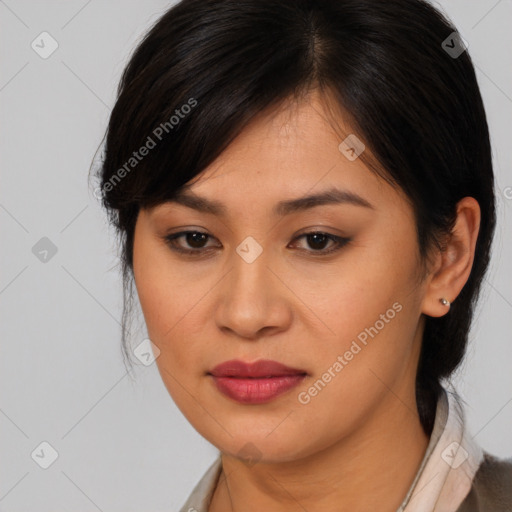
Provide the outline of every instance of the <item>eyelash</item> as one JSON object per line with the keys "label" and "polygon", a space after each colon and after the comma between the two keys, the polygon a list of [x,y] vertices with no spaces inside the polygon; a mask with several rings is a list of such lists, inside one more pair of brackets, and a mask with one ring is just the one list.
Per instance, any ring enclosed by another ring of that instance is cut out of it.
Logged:
{"label": "eyelash", "polygon": [[[329,250],[305,251],[310,253],[314,256],[327,256],[342,249],[346,245],[352,241],[352,238],[342,237],[319,231],[312,231],[301,234],[292,241],[294,241],[306,237],[314,235],[321,235],[335,242],[335,247]],[[197,249],[187,249],[179,248],[174,241],[189,234],[199,234],[207,236],[206,243],[209,238],[214,238],[204,232],[195,230],[190,231],[184,231],[165,236],[164,239],[167,244],[170,248],[172,250],[179,253],[196,257],[202,255],[209,250]]]}

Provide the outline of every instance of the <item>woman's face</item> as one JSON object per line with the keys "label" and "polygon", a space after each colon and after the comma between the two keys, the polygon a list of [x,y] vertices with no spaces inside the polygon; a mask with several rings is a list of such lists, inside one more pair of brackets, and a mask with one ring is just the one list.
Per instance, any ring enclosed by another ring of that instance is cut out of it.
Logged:
{"label": "woman's face", "polygon": [[[415,411],[414,385],[423,325],[420,321],[425,287],[418,283],[419,257],[413,212],[403,195],[368,170],[356,154],[339,148],[342,139],[334,132],[316,95],[307,104],[256,119],[191,186],[187,193],[222,205],[222,211],[203,211],[174,201],[140,212],[136,225],[134,245],[134,277],[150,338],[161,352],[155,361],[170,395],[196,430],[225,454],[268,461],[289,461],[314,454],[354,435],[372,436],[377,426]],[[248,363],[263,359],[275,361],[300,372],[283,377],[282,371],[268,370],[269,375],[250,379],[244,373],[222,378],[210,374],[218,364],[235,359]],[[359,196],[362,201],[303,201],[296,208],[277,205],[334,190]],[[167,241],[165,237],[185,231],[197,232]]]}

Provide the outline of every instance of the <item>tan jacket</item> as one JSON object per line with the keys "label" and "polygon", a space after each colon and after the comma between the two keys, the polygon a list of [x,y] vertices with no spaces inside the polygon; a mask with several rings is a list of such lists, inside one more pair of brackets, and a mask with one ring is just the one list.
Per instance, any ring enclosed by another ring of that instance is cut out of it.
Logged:
{"label": "tan jacket", "polygon": [[484,459],[479,468],[474,478],[471,489],[469,493],[457,511],[458,512],[512,512],[512,458],[506,459],[499,459],[489,454],[484,453]]}

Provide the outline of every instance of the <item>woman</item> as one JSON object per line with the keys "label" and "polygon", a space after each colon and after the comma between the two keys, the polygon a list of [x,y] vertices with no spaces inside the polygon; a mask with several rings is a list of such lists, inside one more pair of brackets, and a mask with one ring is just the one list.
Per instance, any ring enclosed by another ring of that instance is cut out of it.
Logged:
{"label": "woman", "polygon": [[[184,0],[167,11],[142,40],[124,71],[108,128],[100,177],[103,203],[120,236],[125,287],[130,300],[134,281],[159,371],[167,390],[192,426],[221,452],[184,505],[182,511],[330,511],[334,510],[425,511],[512,511],[512,461],[502,461],[482,451],[466,430],[461,402],[445,381],[463,359],[475,304],[488,265],[495,221],[492,162],[486,118],[471,59],[455,27],[429,4],[420,0],[246,0]],[[129,311],[127,300],[123,321],[123,340],[126,357]]]}

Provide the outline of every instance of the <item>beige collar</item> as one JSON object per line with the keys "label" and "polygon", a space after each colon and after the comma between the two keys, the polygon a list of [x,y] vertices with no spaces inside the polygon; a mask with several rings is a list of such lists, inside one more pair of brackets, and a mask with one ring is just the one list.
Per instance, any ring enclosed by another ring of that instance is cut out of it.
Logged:
{"label": "beige collar", "polygon": [[444,390],[438,402],[434,427],[428,447],[415,479],[398,512],[456,512],[470,490],[474,476],[483,459],[483,451],[469,435],[466,426],[463,406],[460,398],[454,390]]}

